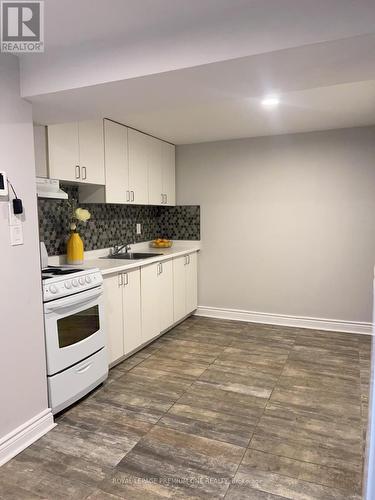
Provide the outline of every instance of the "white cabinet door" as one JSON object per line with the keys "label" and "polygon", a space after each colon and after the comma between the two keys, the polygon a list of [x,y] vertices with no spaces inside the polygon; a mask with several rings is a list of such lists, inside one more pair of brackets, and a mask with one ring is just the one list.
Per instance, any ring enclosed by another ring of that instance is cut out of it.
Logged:
{"label": "white cabinet door", "polygon": [[187,265],[185,266],[186,278],[186,314],[189,314],[197,308],[197,252],[187,255]]}
{"label": "white cabinet door", "polygon": [[108,120],[104,120],[105,165],[106,188],[106,203],[125,203],[130,201],[129,179],[128,166],[128,150],[127,127]]}
{"label": "white cabinet door", "polygon": [[48,134],[49,173],[50,178],[69,181],[80,181],[79,152],[78,129],[78,123],[73,123],[69,123],[50,125],[47,130]]}
{"label": "white cabinet door", "polygon": [[174,292],[174,322],[177,322],[193,311],[197,308],[197,253],[195,252],[188,255],[173,259],[173,270]]}
{"label": "white cabinet door", "polygon": [[128,129],[128,150],[129,178],[130,202],[136,204],[148,204],[148,172],[149,150],[149,136],[132,129]]}
{"label": "white cabinet door", "polygon": [[162,179],[164,199],[164,204],[171,205],[175,205],[176,201],[175,190],[175,146],[171,144],[162,141]]}
{"label": "white cabinet door", "polygon": [[123,275],[123,281],[124,285],[123,292],[123,308],[124,342],[124,354],[128,354],[142,344],[141,321],[141,273],[140,269],[127,271]]}
{"label": "white cabinet door", "polygon": [[123,319],[123,297],[122,276],[117,274],[113,275],[107,276],[104,277],[104,298],[105,320],[105,326],[107,334],[107,347],[109,362],[110,364],[120,358],[124,353]]}
{"label": "white cabinet door", "polygon": [[163,193],[163,172],[162,149],[163,142],[153,137],[148,137],[148,144],[149,150],[148,155],[148,180],[149,200],[149,204],[154,205],[160,205],[164,203]]}
{"label": "white cabinet door", "polygon": [[159,328],[160,332],[165,330],[174,323],[174,303],[173,280],[173,265],[172,260],[165,262],[161,262],[159,265],[159,271],[157,283],[157,288],[154,292],[158,295],[159,301]]}
{"label": "white cabinet door", "polygon": [[158,289],[158,263],[147,266],[141,268],[141,289],[142,333],[142,342],[147,342],[156,336],[160,333],[159,326],[159,296],[160,292]]}
{"label": "white cabinet door", "polygon": [[173,259],[173,272],[174,294],[174,322],[181,320],[186,314],[186,273],[185,269],[186,265],[186,256],[182,256]]}
{"label": "white cabinet door", "polygon": [[103,120],[96,120],[94,121],[84,121],[78,123],[81,176],[80,181],[87,183],[105,185],[104,153]]}

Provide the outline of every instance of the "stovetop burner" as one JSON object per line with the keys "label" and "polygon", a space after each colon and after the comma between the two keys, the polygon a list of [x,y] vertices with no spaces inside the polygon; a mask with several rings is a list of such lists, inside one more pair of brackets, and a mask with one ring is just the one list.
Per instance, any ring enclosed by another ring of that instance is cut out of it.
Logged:
{"label": "stovetop burner", "polygon": [[55,267],[50,266],[47,268],[42,269],[42,280],[43,280],[54,277],[55,276],[62,276],[71,274],[83,271],[83,269],[75,268],[73,268]]}
{"label": "stovetop burner", "polygon": [[78,273],[79,272],[85,270],[83,269],[67,267],[57,267],[49,266],[43,269],[42,268],[42,273],[45,274],[52,274],[52,276],[60,276],[66,274]]}

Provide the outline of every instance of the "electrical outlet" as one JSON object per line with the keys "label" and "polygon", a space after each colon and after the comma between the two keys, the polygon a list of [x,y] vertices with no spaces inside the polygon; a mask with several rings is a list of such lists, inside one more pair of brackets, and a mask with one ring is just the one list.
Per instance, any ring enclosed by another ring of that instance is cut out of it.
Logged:
{"label": "electrical outlet", "polygon": [[141,225],[142,224],[138,223],[136,225],[136,234],[139,235],[141,234]]}

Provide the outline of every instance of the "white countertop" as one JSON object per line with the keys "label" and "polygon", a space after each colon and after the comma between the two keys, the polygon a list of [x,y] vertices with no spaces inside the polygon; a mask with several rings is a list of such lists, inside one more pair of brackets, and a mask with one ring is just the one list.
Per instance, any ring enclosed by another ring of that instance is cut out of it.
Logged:
{"label": "white countertop", "polygon": [[[114,273],[145,266],[157,262],[166,260],[200,250],[200,241],[174,241],[172,248],[162,248],[158,249],[149,247],[149,242],[133,244],[131,248],[133,252],[143,252],[161,254],[154,257],[132,261],[119,259],[113,259],[101,258],[109,255],[109,249],[103,249],[85,252],[85,259],[84,264],[76,266],[83,269],[91,268],[97,268],[101,271],[102,275],[108,275]],[[65,256],[55,256],[49,258],[49,265],[65,264]]]}

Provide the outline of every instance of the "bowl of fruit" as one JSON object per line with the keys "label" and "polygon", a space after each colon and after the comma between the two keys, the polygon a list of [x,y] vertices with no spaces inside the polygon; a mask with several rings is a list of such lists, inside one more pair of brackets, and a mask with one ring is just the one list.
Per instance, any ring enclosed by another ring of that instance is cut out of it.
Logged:
{"label": "bowl of fruit", "polygon": [[152,241],[151,240],[150,246],[153,248],[169,248],[171,247],[173,243],[172,241],[168,239],[163,239],[159,238]]}

